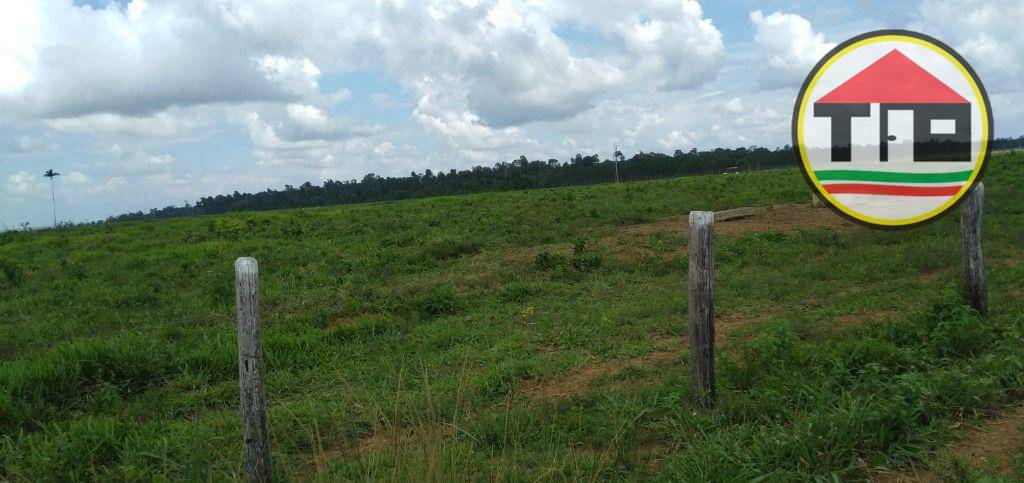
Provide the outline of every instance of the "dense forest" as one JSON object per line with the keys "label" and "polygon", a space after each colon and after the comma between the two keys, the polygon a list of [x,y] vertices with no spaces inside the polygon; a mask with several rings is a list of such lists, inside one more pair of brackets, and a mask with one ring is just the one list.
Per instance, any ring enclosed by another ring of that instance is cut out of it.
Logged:
{"label": "dense forest", "polygon": [[[360,180],[327,180],[320,186],[307,182],[298,187],[286,185],[283,190],[268,189],[257,193],[238,193],[203,197],[196,203],[135,212],[109,217],[106,221],[120,221],[213,214],[236,211],[267,210],[392,200],[493,191],[528,189],[625,181],[631,181],[705,174],[738,172],[791,167],[796,165],[791,146],[773,149],[759,147],[746,147],[683,152],[677,149],[673,155],[640,152],[628,159],[602,160],[596,155],[585,156],[577,154],[566,162],[553,159],[532,161],[523,156],[511,161],[498,163],[491,167],[478,166],[465,170],[412,172],[408,177],[382,177],[370,172]],[[1024,148],[1024,135],[1016,138],[998,138],[993,145],[994,150]]]}

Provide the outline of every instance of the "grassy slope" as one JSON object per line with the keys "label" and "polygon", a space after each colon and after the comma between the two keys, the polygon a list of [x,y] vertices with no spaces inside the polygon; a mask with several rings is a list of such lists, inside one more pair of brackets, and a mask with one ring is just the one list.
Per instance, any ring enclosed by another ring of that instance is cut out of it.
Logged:
{"label": "grassy slope", "polygon": [[237,478],[241,465],[233,323],[233,259],[248,254],[260,260],[271,429],[278,473],[291,479],[394,478],[471,474],[486,479],[638,478],[695,479],[806,479],[812,476],[862,477],[874,468],[911,466],[951,438],[950,424],[1016,403],[1024,388],[1020,285],[1024,280],[1024,155],[997,156],[987,175],[985,246],[993,315],[982,320],[959,305],[959,226],[955,215],[910,232],[879,232],[861,228],[752,233],[718,237],[718,293],[720,323],[732,326],[719,359],[720,409],[702,414],[689,408],[686,347],[685,237],[670,229],[621,229],[704,209],[807,200],[807,188],[795,170],[261,213],[252,213],[0,235],[0,479],[151,478],[155,472],[175,478]]}

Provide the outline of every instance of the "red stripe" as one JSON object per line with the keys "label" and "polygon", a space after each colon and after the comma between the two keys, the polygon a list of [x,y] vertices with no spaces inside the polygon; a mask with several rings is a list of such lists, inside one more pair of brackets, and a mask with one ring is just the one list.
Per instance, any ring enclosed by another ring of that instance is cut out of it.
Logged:
{"label": "red stripe", "polygon": [[921,197],[930,196],[951,196],[956,194],[962,187],[962,185],[954,186],[915,186],[895,185],[873,184],[851,183],[835,183],[822,185],[830,194],[862,194],[908,196],[917,196]]}

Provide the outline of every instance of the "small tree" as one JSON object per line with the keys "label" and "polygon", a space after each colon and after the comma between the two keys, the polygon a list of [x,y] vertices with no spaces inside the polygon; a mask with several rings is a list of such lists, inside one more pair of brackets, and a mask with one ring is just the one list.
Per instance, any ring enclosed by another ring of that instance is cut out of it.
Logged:
{"label": "small tree", "polygon": [[55,229],[58,226],[55,207],[54,183],[53,179],[61,174],[56,172],[51,169],[49,169],[44,173],[44,177],[49,178],[51,186],[51,198],[53,210],[54,224]]}

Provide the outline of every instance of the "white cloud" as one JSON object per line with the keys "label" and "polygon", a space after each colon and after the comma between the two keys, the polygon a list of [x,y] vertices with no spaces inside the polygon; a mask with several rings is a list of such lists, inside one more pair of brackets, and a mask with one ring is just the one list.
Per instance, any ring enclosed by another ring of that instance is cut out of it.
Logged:
{"label": "white cloud", "polygon": [[352,96],[352,92],[348,89],[343,87],[329,95],[329,101],[332,103],[336,103],[343,102],[349,100]]}
{"label": "white cloud", "polygon": [[132,0],[126,7],[128,15],[131,20],[136,21],[140,19],[143,14],[148,8],[148,4],[143,0]]}
{"label": "white cloud", "polygon": [[[250,113],[247,122],[250,138],[254,144],[263,149],[286,149],[305,148],[325,145],[332,141],[366,136],[382,131],[382,126],[360,123],[349,119],[331,117],[321,108],[311,105],[293,103],[286,106],[284,116],[275,116],[271,113]],[[267,118],[274,118],[270,122]]]}
{"label": "white cloud", "polygon": [[8,140],[0,144],[0,148],[10,154],[27,155],[36,155],[56,152],[60,149],[60,145],[47,135],[17,135]]}
{"label": "white cloud", "polygon": [[383,141],[374,147],[374,153],[380,156],[386,156],[394,152],[395,148],[394,144],[387,141]]}
{"label": "white cloud", "polygon": [[744,106],[742,100],[738,97],[733,97],[724,104],[724,107],[727,112],[734,113],[739,113],[744,110]]}
{"label": "white cloud", "polygon": [[34,175],[24,171],[19,171],[9,175],[7,181],[7,191],[16,195],[27,195],[32,194],[39,195],[48,189],[46,183],[43,182],[41,175]]}
{"label": "white cloud", "polygon": [[91,182],[89,178],[84,174],[80,172],[76,171],[68,172],[67,179],[68,183],[74,185],[80,186],[89,185]]}
{"label": "white cloud", "polygon": [[199,126],[195,112],[176,114],[165,111],[147,116],[130,116],[107,113],[93,114],[75,117],[59,118],[45,121],[48,126],[58,131],[72,133],[117,134],[131,136],[160,137],[172,137],[186,134]]}
{"label": "white cloud", "polygon": [[558,0],[549,2],[537,2],[554,23],[579,26],[599,32],[605,37],[621,41],[626,50],[614,56],[616,64],[627,71],[633,81],[652,80],[664,90],[690,89],[715,79],[723,63],[725,51],[721,33],[709,18],[705,18],[700,3],[694,0],[649,0],[641,2],[625,0],[595,0],[587,2]]}
{"label": "white cloud", "polygon": [[759,9],[750,13],[750,20],[755,29],[755,39],[763,61],[767,64],[762,71],[763,75],[760,81],[766,87],[798,86],[813,66],[818,61],[834,47],[834,43],[826,42],[823,34],[814,32],[809,21],[797,14],[777,12],[765,15]]}
{"label": "white cloud", "polygon": [[139,153],[138,155],[124,163],[121,167],[130,172],[143,172],[162,171],[176,162],[174,157],[168,154],[156,155],[151,155],[143,153]]}
{"label": "white cloud", "polygon": [[136,116],[154,112],[176,105],[282,99],[291,94],[264,77],[257,62],[250,60],[257,52],[252,40],[213,18],[212,5],[204,2],[171,2],[149,5],[136,1],[124,8],[114,1],[102,9],[72,5],[70,1],[52,0],[3,2],[0,8],[0,86],[0,114],[12,118],[67,117],[105,112]]}
{"label": "white cloud", "polygon": [[0,95],[16,95],[21,93],[24,87],[34,79],[38,55],[34,47],[41,41],[40,24],[41,20],[32,2],[8,2],[4,4],[0,18]]}
{"label": "white cloud", "polygon": [[280,85],[286,91],[296,94],[307,94],[316,93],[318,88],[317,81],[321,73],[318,67],[308,58],[293,58],[270,55],[265,55],[258,59],[258,64],[266,79]]}
{"label": "white cloud", "polygon": [[977,71],[990,93],[1020,91],[1024,90],[1024,29],[1020,29],[1024,21],[1024,3],[1017,0],[924,0],[918,7],[919,18],[911,23],[910,28],[931,33],[954,47]]}
{"label": "white cloud", "polygon": [[692,141],[684,134],[678,130],[673,130],[668,133],[659,139],[659,145],[663,148],[668,150],[683,149],[687,147],[692,147]]}

